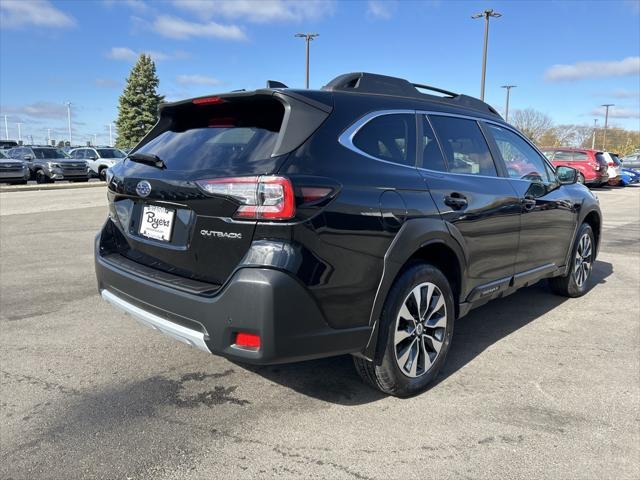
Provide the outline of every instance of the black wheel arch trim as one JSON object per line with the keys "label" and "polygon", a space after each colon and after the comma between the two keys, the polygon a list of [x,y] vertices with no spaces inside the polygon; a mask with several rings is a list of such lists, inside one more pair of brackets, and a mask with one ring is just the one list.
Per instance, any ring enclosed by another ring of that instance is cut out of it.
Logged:
{"label": "black wheel arch trim", "polygon": [[397,277],[408,262],[423,248],[434,245],[443,245],[451,250],[457,258],[460,275],[460,282],[458,298],[454,298],[456,311],[461,300],[459,296],[464,289],[467,255],[463,244],[459,243],[451,229],[444,220],[433,218],[418,218],[408,220],[404,223],[392,242],[384,256],[384,265],[382,274],[371,311],[369,324],[372,329],[369,341],[359,356],[371,360],[376,356],[378,343],[379,319],[388,294]]}

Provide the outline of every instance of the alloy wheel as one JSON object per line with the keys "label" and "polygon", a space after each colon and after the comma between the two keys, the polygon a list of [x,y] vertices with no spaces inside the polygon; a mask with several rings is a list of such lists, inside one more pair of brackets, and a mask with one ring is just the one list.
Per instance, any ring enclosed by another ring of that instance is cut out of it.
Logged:
{"label": "alloy wheel", "polygon": [[581,288],[587,280],[591,271],[592,265],[592,257],[593,249],[591,237],[588,233],[584,233],[580,239],[576,251],[574,266],[574,277],[577,285]]}
{"label": "alloy wheel", "polygon": [[399,311],[395,324],[394,343],[395,357],[398,365],[403,374],[413,378],[421,376],[428,372],[436,360],[444,343],[447,323],[447,314],[445,298],[441,290],[434,283],[426,282],[418,285],[407,295]]}

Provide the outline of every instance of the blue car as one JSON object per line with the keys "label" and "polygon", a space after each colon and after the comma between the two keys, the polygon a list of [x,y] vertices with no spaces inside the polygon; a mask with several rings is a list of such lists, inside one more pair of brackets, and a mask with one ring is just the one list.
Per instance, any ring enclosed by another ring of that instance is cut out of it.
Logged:
{"label": "blue car", "polygon": [[636,170],[625,168],[621,168],[621,180],[624,185],[631,184],[640,183],[640,172]]}

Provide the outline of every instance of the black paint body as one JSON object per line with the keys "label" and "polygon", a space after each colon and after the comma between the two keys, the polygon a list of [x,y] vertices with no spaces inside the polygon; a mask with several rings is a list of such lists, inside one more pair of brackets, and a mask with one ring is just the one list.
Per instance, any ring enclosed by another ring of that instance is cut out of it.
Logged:
{"label": "black paint body", "polygon": [[[252,172],[182,172],[126,161],[113,168],[109,186],[110,216],[96,242],[96,266],[99,288],[111,289],[136,304],[193,328],[204,328],[209,336],[209,348],[215,353],[253,363],[273,363],[347,353],[375,357],[377,321],[387,293],[399,271],[414,259],[436,257],[452,261],[439,264],[454,286],[459,316],[476,306],[543,278],[563,274],[568,267],[568,256],[577,227],[587,218],[599,239],[600,212],[596,198],[582,185],[557,185],[531,196],[530,181],[509,179],[493,144],[488,142],[499,171],[496,177],[438,172],[371,159],[341,145],[337,139],[357,120],[372,112],[391,110],[442,113],[487,121],[511,129],[497,114],[424,95],[420,97],[321,91],[264,90],[241,95],[274,95],[286,102],[311,102],[304,107],[325,111],[325,120],[297,148],[267,160]],[[207,195],[193,182],[197,179],[240,175],[275,174],[290,178],[296,188],[303,185],[331,186],[333,193],[322,205],[306,206],[299,201],[295,219],[285,222],[240,221],[231,219],[238,205],[231,199]],[[148,202],[175,208],[178,213],[171,243],[162,244],[136,234],[141,207]],[[256,353],[228,348],[234,331],[253,331],[260,334],[265,347]],[[242,239],[214,238],[200,235],[201,229],[240,233]],[[467,203],[463,209],[450,208],[444,198],[453,193],[464,195]],[[151,183],[151,194],[146,199],[138,198],[134,187],[143,178]]]}

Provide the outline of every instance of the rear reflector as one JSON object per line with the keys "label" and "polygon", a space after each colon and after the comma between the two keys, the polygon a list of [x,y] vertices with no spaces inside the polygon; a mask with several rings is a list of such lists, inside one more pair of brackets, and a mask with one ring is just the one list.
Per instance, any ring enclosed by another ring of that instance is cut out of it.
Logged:
{"label": "rear reflector", "polygon": [[219,97],[200,97],[202,98],[197,98],[192,100],[192,103],[196,105],[213,104],[217,104],[226,102],[225,101],[225,100]]}
{"label": "rear reflector", "polygon": [[240,332],[236,334],[234,345],[238,347],[258,350],[261,346],[260,335]]}
{"label": "rear reflector", "polygon": [[326,197],[332,193],[332,189],[325,187],[314,187],[304,186],[300,188],[304,203],[313,203],[318,201]]}
{"label": "rear reflector", "polygon": [[211,194],[227,196],[241,203],[233,217],[245,219],[289,220],[295,216],[295,198],[291,182],[288,178],[276,176],[252,176],[250,177],[239,177],[205,180],[200,180],[196,182],[202,189]]}

